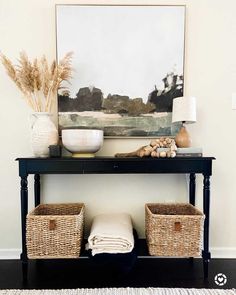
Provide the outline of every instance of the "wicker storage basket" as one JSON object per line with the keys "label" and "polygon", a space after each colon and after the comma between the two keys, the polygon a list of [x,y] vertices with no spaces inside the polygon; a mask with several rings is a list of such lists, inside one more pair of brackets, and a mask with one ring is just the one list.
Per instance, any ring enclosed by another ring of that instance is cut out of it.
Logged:
{"label": "wicker storage basket", "polygon": [[35,259],[62,258],[76,258],[80,256],[81,242],[83,236],[84,214],[84,204],[78,203],[70,203],[66,204],[43,204],[38,206],[27,215],[26,232],[26,238],[28,258]]}
{"label": "wicker storage basket", "polygon": [[190,204],[172,204],[165,203],[163,204],[146,204],[145,207],[146,235],[147,243],[150,255],[163,256],[192,257],[196,257],[201,255],[203,235],[203,231],[204,217],[203,213]]}

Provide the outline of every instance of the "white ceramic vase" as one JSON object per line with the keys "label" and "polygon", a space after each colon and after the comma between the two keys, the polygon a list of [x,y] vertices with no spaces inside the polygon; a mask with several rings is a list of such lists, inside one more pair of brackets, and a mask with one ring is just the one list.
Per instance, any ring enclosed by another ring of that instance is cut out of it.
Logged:
{"label": "white ceramic vase", "polygon": [[56,145],[58,142],[58,133],[57,129],[55,125],[52,121],[51,118],[52,114],[47,112],[37,112],[32,114],[31,121],[31,142],[32,150],[35,156],[38,157],[48,157],[49,155],[49,145]]}

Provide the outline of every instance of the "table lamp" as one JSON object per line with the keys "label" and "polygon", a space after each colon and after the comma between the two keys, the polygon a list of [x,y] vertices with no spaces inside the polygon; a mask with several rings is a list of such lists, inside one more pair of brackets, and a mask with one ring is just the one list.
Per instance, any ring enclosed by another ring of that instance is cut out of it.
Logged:
{"label": "table lamp", "polygon": [[196,122],[196,98],[194,97],[176,97],[178,98],[174,98],[173,102],[172,117],[172,123],[178,122],[182,122],[182,125],[180,129],[178,134],[176,135],[175,139],[177,147],[186,148],[191,146],[191,138],[184,124],[188,124]]}

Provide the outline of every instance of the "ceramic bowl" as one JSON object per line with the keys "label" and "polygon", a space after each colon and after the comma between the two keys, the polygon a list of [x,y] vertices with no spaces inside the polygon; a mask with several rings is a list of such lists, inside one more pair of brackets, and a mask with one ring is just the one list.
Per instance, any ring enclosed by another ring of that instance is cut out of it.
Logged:
{"label": "ceramic bowl", "polygon": [[100,149],[103,144],[103,130],[89,129],[65,129],[63,130],[62,131],[62,142],[64,146],[68,151],[72,153],[72,157],[94,157],[96,152]]}

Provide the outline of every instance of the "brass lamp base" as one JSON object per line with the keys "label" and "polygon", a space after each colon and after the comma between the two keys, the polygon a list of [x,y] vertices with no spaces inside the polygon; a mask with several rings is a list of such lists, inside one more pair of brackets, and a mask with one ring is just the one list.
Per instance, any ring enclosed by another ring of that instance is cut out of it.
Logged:
{"label": "brass lamp base", "polygon": [[175,138],[176,143],[177,147],[184,148],[190,147],[192,143],[192,141],[190,136],[185,126],[182,126],[179,131]]}

